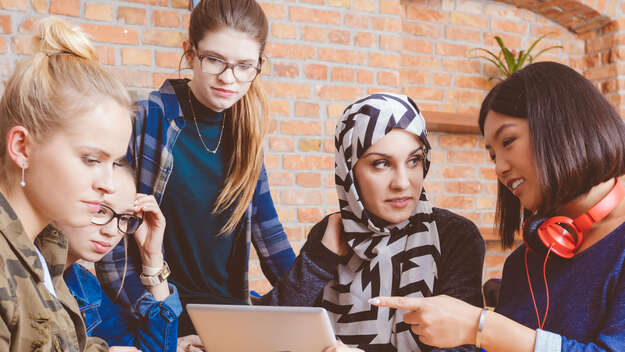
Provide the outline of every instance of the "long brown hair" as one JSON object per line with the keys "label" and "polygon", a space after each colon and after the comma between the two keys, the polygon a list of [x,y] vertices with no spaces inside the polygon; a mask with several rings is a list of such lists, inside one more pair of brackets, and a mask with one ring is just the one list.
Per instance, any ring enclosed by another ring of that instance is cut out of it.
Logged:
{"label": "long brown hair", "polygon": [[[67,126],[73,117],[82,112],[93,107],[100,97],[109,97],[121,106],[128,109],[130,118],[131,101],[125,87],[98,63],[95,51],[86,34],[59,18],[49,17],[38,22],[33,39],[35,54],[18,63],[8,82],[0,103],[0,135],[5,137],[11,128],[18,125],[24,126],[38,142],[44,140],[52,133]],[[8,192],[17,182],[17,172],[6,152],[0,154],[0,183]],[[0,150],[6,150],[7,138],[0,138]]]}
{"label": "long brown hair", "polygon": [[[223,234],[233,231],[242,218],[253,196],[262,166],[262,146],[269,124],[267,105],[260,81],[258,77],[252,83],[247,93],[226,112],[226,122],[228,129],[223,133],[230,133],[232,148],[232,155],[227,170],[227,175],[224,185],[214,205],[213,213],[220,213],[234,205],[233,214],[219,232]],[[260,55],[262,56],[266,44],[268,29],[267,19],[260,5],[255,0],[202,0],[193,10],[190,18],[189,33],[189,40],[193,48],[197,45],[207,33],[215,32],[224,28],[230,28],[248,34],[260,44]],[[259,65],[261,60],[259,56]]]}

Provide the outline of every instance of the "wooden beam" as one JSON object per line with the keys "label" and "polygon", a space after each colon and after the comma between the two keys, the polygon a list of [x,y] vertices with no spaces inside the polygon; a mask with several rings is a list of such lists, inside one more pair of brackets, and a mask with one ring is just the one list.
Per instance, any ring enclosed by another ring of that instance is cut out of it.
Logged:
{"label": "wooden beam", "polygon": [[426,126],[429,132],[430,131],[475,134],[479,134],[480,132],[478,124],[478,116],[473,114],[429,111],[421,111],[426,121]]}

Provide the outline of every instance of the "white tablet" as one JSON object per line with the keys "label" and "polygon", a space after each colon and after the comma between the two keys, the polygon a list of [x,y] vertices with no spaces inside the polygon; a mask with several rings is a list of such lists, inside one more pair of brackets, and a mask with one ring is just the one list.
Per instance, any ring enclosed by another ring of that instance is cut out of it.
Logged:
{"label": "white tablet", "polygon": [[208,352],[320,352],[328,346],[334,346],[336,342],[332,327],[326,311],[322,308],[312,307],[282,307],[260,306],[228,305],[188,304],[186,308],[195,328]]}

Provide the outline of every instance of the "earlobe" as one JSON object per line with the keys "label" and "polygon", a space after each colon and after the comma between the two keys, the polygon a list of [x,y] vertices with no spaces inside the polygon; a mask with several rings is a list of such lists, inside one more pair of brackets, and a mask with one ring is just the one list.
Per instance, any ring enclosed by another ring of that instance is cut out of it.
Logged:
{"label": "earlobe", "polygon": [[183,55],[185,60],[187,64],[190,68],[192,67],[193,53],[193,47],[190,42],[191,41],[186,40],[182,42],[183,50]]}
{"label": "earlobe", "polygon": [[31,137],[30,134],[26,128],[22,126],[13,126],[7,134],[7,152],[12,161],[21,169],[28,168],[28,159],[30,147],[30,141]]}

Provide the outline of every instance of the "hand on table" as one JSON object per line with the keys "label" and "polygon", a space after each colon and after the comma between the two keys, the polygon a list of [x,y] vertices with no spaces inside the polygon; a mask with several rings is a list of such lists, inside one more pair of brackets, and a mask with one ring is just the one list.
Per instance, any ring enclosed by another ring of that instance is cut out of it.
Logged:
{"label": "hand on table", "polygon": [[135,347],[131,346],[113,346],[109,348],[109,351],[112,352],[141,352],[140,350]]}
{"label": "hand on table", "polygon": [[203,345],[201,340],[198,335],[189,335],[178,338],[177,347],[177,352],[201,352],[206,351]]}
{"label": "hand on table", "polygon": [[458,299],[444,295],[422,298],[400,297],[379,297],[373,298],[369,302],[374,305],[410,311],[403,316],[405,322],[411,325],[411,330],[418,336],[420,341],[428,345],[444,348],[448,348],[466,344],[474,344],[481,309]]}

